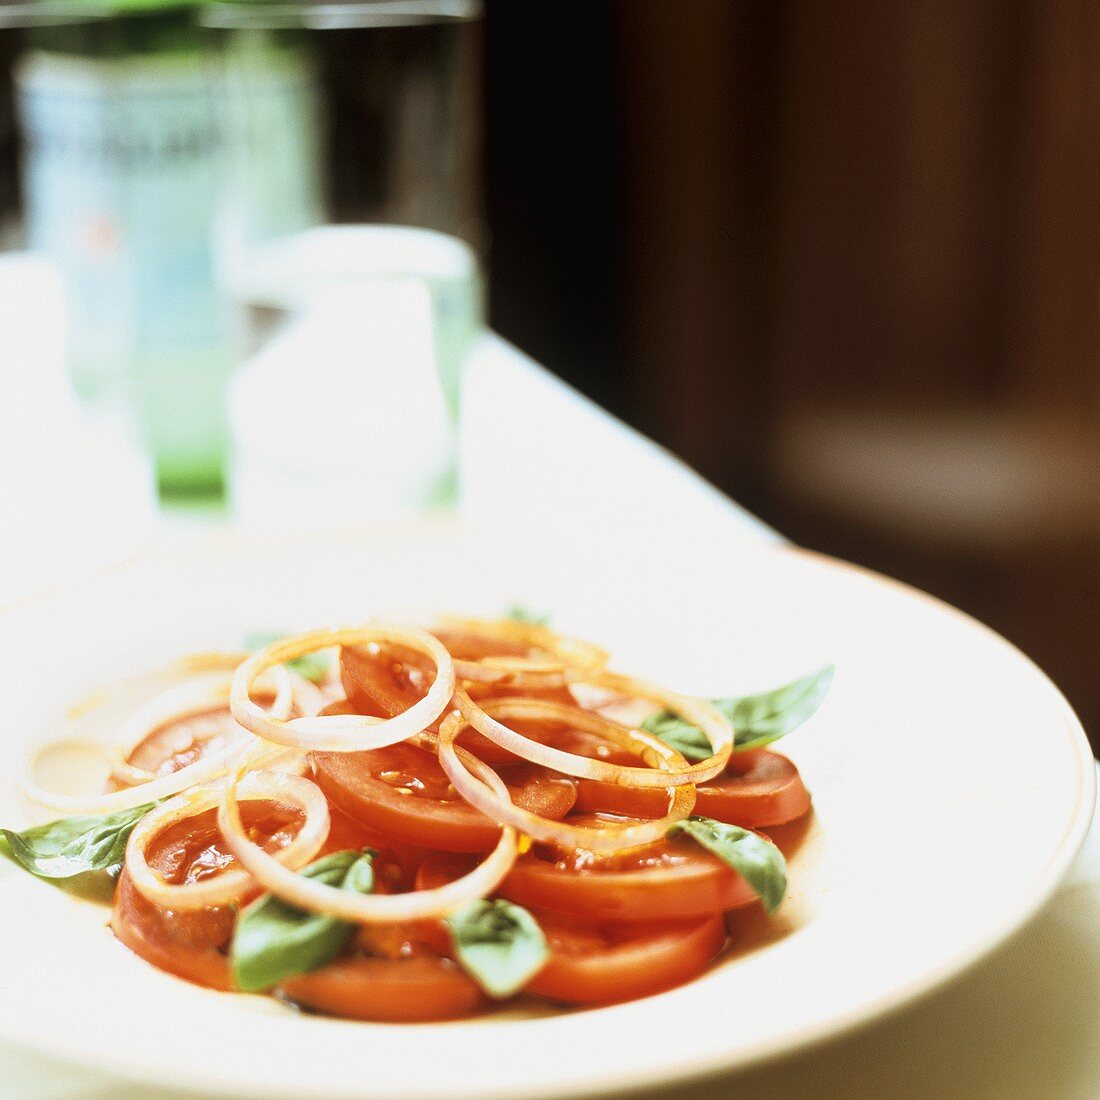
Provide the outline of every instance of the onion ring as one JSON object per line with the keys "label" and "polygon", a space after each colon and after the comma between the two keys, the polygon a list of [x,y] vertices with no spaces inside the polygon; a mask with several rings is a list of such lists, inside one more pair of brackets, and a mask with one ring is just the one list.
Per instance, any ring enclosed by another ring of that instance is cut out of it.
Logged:
{"label": "onion ring", "polygon": [[[23,794],[32,801],[52,810],[68,814],[106,814],[133,808],[148,803],[171,797],[196,784],[208,782],[229,771],[245,744],[236,741],[170,774],[153,777],[118,791],[84,795],[68,795],[44,789],[35,778],[38,758],[55,744],[71,743],[69,738],[32,746],[25,763],[20,785]],[[195,688],[190,683],[176,686],[152,700],[135,715],[139,725],[150,715],[159,715],[162,722],[166,713],[179,713],[179,700],[186,697],[185,690],[193,700]],[[294,701],[294,686],[289,672],[278,669],[275,674],[278,685],[275,702],[289,714]],[[152,775],[135,768],[137,775]],[[107,751],[113,766],[118,762]]]}
{"label": "onion ring", "polygon": [[[219,785],[195,788],[153,809],[134,827],[126,846],[125,865],[135,888],[152,903],[165,909],[188,911],[233,903],[256,884],[247,870],[227,871],[200,882],[181,884],[170,884],[148,864],[145,853],[150,843],[168,826],[219,806],[224,800],[225,788]],[[309,780],[279,772],[256,771],[248,774],[241,783],[242,797],[248,800],[291,802],[303,811],[306,819],[296,836],[271,857],[281,866],[301,867],[311,860],[321,848],[328,834],[330,823],[328,803],[320,789]]]}
{"label": "onion ring", "polygon": [[[694,807],[697,794],[693,785],[668,786],[670,805],[666,816],[642,823],[618,827],[576,826],[547,819],[512,804],[510,799],[501,799],[488,781],[489,777],[499,778],[489,766],[455,745],[456,736],[470,724],[461,713],[454,713],[443,722],[438,738],[438,752],[440,763],[454,787],[465,800],[494,820],[506,822],[536,840],[594,852],[613,852],[650,843],[662,839],[671,825],[686,818]],[[568,721],[571,725],[594,732],[607,733],[620,743],[641,753],[645,759],[658,761],[657,766],[672,771],[684,765],[684,758],[675,750],[648,734],[622,727],[612,732],[616,724],[605,718],[555,704],[544,704],[545,710],[538,718],[549,721]],[[529,707],[512,700],[499,700],[490,709],[504,717],[530,717]]]}
{"label": "onion ring", "polygon": [[[394,923],[443,917],[468,902],[488,895],[504,880],[518,856],[517,833],[510,825],[503,825],[497,845],[484,861],[467,874],[435,889],[387,895],[381,894],[365,895],[342,890],[295,873],[249,839],[244,830],[237,799],[237,785],[244,771],[240,768],[226,788],[218,817],[219,827],[228,846],[238,860],[267,890],[291,904],[310,911],[324,913],[355,923]],[[498,796],[509,799],[507,787],[494,775],[488,778]]]}
{"label": "onion ring", "polygon": [[[439,718],[451,699],[455,685],[454,663],[445,646],[426,631],[378,624],[374,625],[320,630],[280,640],[249,657],[235,672],[230,697],[230,708],[237,722],[261,739],[306,751],[350,752],[386,747],[419,734]],[[361,645],[373,642],[399,645],[427,654],[436,665],[436,677],[426,695],[406,710],[386,720],[362,715],[323,715],[286,720],[273,718],[250,699],[250,690],[257,678],[270,668],[322,648]]]}
{"label": "onion ring", "polygon": [[113,684],[97,689],[66,709],[66,717],[71,720],[80,719],[110,703],[117,703],[118,699],[149,689],[155,689],[163,682],[165,689],[185,677],[223,670],[231,672],[249,655],[249,651],[205,651],[184,656],[154,669],[135,674]]}
{"label": "onion ring", "polygon": [[573,679],[580,679],[604,667],[609,657],[606,651],[588,642],[559,634],[541,625],[508,620],[494,621],[446,616],[439,620],[440,628],[467,632],[487,638],[516,642],[547,653],[549,658],[490,656],[475,660],[455,659],[455,668],[458,679],[490,684],[506,684],[518,687],[547,688],[563,686]]}
{"label": "onion ring", "polygon": [[[169,723],[203,713],[221,703],[228,704],[232,675],[231,670],[214,678],[210,675],[186,682],[157,696],[134,713],[119,732],[118,743],[113,752],[112,775],[130,786],[152,781],[160,777],[156,773],[131,764],[127,758],[150,733]],[[277,717],[289,717],[293,709],[319,709],[325,703],[319,691],[309,682],[281,667],[271,670],[276,681],[274,699],[268,704],[271,714]],[[216,753],[228,763],[242,746],[242,739],[237,737]],[[248,732],[238,725],[239,732],[245,736]]]}
{"label": "onion ring", "polygon": [[686,768],[679,774],[691,776],[690,782],[700,783],[713,778],[725,770],[735,744],[735,731],[729,719],[709,700],[681,694],[624,674],[604,669],[590,678],[589,683],[634,699],[640,699],[651,702],[680,716],[701,730],[711,746],[713,755]]}
{"label": "onion ring", "polygon": [[[512,717],[538,718],[560,713],[559,721],[584,722],[580,716],[592,713],[544,701],[509,697],[481,707],[461,687],[455,690],[455,704],[469,725],[499,746],[531,762],[568,775],[624,786],[661,787],[698,783],[714,777],[725,768],[732,750],[733,730],[727,718],[709,702],[684,696],[607,671],[586,678],[585,682],[617,688],[624,684],[624,693],[657,702],[703,729],[714,750],[714,755],[699,763],[685,764],[676,770],[664,771],[652,768],[616,764],[560,750],[527,737],[496,720],[489,712],[498,710],[501,704],[508,704]],[[612,720],[599,716],[604,723]]]}

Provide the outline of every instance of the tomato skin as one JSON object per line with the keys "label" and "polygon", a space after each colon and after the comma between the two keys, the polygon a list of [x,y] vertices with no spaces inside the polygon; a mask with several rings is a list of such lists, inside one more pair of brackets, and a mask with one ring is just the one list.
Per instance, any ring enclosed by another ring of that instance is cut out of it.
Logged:
{"label": "tomato skin", "polygon": [[699,787],[695,813],[750,828],[782,825],[801,817],[810,810],[811,800],[797,767],[786,756],[765,748],[741,751],[732,755],[724,773],[715,783]]}
{"label": "tomato skin", "polygon": [[541,909],[603,923],[664,921],[706,916],[759,901],[746,880],[717,858],[686,838],[675,838],[639,849],[619,860],[596,860],[578,870],[550,860],[533,851],[519,859],[498,890],[500,895],[529,908]]}
{"label": "tomato skin", "polygon": [[422,863],[416,875],[415,890],[427,890],[436,889],[466,874],[476,866],[476,858],[460,853],[439,852],[432,855]]}
{"label": "tomato skin", "polygon": [[[332,803],[359,822],[409,844],[452,851],[482,852],[490,850],[499,840],[501,826],[456,796],[433,753],[405,744],[357,753],[312,753],[315,780]],[[573,807],[577,787],[570,779],[548,776],[525,764],[501,771],[515,804],[541,816],[559,820]],[[424,795],[410,793],[404,779],[423,788]],[[393,783],[381,779],[382,775],[398,777]]]}
{"label": "tomato skin", "polygon": [[[207,880],[226,871],[238,869],[238,862],[228,851],[217,824],[217,811],[212,809],[167,826],[153,840],[146,854],[149,864],[168,882],[176,885]],[[304,820],[297,808],[257,802],[242,805],[241,815],[245,825],[268,851],[284,847],[296,836]]]}
{"label": "tomato skin", "polygon": [[306,1007],[351,1019],[392,1022],[426,1022],[457,1018],[473,1014],[485,1005],[486,999],[476,984],[449,959],[428,955],[420,955],[399,959],[377,958],[358,955],[339,959],[316,971],[289,979],[277,987],[277,992]]}
{"label": "tomato skin", "polygon": [[[191,711],[155,726],[129,751],[125,762],[155,776],[171,774],[234,742],[241,742],[246,734],[233,718],[227,704],[213,704]],[[269,692],[254,691],[251,698],[262,705],[269,706],[275,697]],[[130,785],[133,780],[123,776],[112,776],[111,789],[120,789]]]}
{"label": "tomato skin", "polygon": [[[671,921],[700,918],[758,902],[758,898],[747,881],[723,862],[688,838],[678,837],[599,859],[578,852],[574,859],[581,866],[569,866],[565,859],[555,862],[552,854],[537,848],[520,857],[496,893],[530,909],[557,915],[558,920],[613,924]],[[421,866],[416,877],[416,889],[430,889],[452,880],[472,869],[473,860],[461,854],[440,853],[429,857]],[[591,823],[586,815],[576,815],[577,823]]]}
{"label": "tomato skin", "polygon": [[585,941],[597,938],[538,915],[552,951],[548,962],[526,987],[526,991],[566,1004],[606,1004],[630,1000],[664,991],[680,985],[702,973],[721,951],[726,941],[725,925],[721,913],[695,921],[623,929],[624,934],[591,949]]}
{"label": "tomato skin", "polygon": [[[192,982],[220,990],[235,989],[225,951],[232,937],[237,911],[232,905],[191,911],[164,910],[147,899],[135,888],[125,866],[116,888],[110,924],[117,938],[136,954],[161,969]],[[148,864],[168,881],[177,884],[206,880],[238,865],[227,851],[216,822],[216,811],[210,810],[164,828],[153,840],[146,853]],[[269,803],[244,803],[241,811],[246,828],[269,850],[285,845],[297,832],[302,819],[296,810]],[[241,897],[242,905],[259,893],[258,886]]]}
{"label": "tomato skin", "polygon": [[340,652],[340,677],[348,700],[358,712],[382,717],[390,717],[407,709],[425,695],[432,681],[432,674],[429,663],[409,656],[408,661],[402,661],[394,654],[380,648],[375,651],[352,647],[343,647]]}
{"label": "tomato skin", "polygon": [[[734,752],[724,773],[698,786],[694,814],[749,828],[759,828],[782,825],[802,817],[810,809],[811,800],[796,766],[785,756],[764,748]],[[576,810],[600,811],[642,817],[657,817],[667,811],[668,797],[663,791],[619,786],[587,780],[579,780]]]}
{"label": "tomato skin", "polygon": [[[692,920],[667,923],[594,925],[557,914],[536,910],[532,913],[546,935],[551,954],[546,964],[529,982],[524,990],[565,1004],[603,1004],[634,999],[675,987],[700,974],[723,948],[726,938],[723,914],[715,913]],[[432,889],[456,878],[470,870],[470,857],[457,854],[436,854],[422,864],[416,879],[416,889]],[[433,922],[434,927],[421,926],[420,937],[442,951],[450,950],[450,936],[442,922]]]}
{"label": "tomato skin", "polygon": [[135,889],[127,873],[124,869],[117,884],[111,919],[111,928],[118,939],[133,952],[160,969],[197,984],[224,991],[234,989],[227,957],[223,952],[231,939],[236,913],[230,906],[189,912],[167,912],[156,907]]}
{"label": "tomato skin", "polygon": [[[340,656],[341,680],[348,700],[359,713],[388,717],[403,712],[425,695],[432,682],[434,671],[423,655],[396,647],[343,647]],[[456,658],[475,661],[487,656],[526,656],[528,649],[502,639],[483,639],[474,635],[437,631],[436,635]],[[520,759],[475,731],[470,730],[462,735],[461,743],[487,764],[514,763]],[[513,686],[464,682],[465,689],[474,700],[483,701],[517,694]],[[575,705],[575,699],[567,687],[544,689],[524,689],[521,694],[528,698],[542,699],[567,705]]]}
{"label": "tomato skin", "polygon": [[170,774],[235,740],[240,740],[242,735],[227,706],[211,706],[205,709],[160,725],[148,733],[128,754],[127,762],[154,775]]}

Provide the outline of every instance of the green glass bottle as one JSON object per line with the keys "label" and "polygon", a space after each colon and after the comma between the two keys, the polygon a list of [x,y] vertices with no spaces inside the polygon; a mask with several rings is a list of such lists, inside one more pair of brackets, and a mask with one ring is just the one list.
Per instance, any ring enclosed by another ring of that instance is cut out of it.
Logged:
{"label": "green glass bottle", "polygon": [[50,24],[27,27],[27,48],[16,69],[18,107],[25,140],[24,189],[29,246],[53,259],[62,276],[67,298],[70,369],[75,388],[87,401],[124,401],[151,455],[161,499],[197,498],[220,501],[224,489],[227,442],[226,386],[232,363],[232,313],[218,282],[215,243],[222,139],[213,74],[192,7],[175,0],[113,0],[108,4],[50,4]]}

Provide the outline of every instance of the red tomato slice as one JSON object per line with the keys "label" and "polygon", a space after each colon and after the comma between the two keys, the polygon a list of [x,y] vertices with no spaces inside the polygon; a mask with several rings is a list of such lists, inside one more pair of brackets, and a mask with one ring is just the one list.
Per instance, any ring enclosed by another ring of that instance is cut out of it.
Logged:
{"label": "red tomato slice", "polygon": [[[275,991],[304,1006],[346,1018],[399,1022],[427,1022],[467,1016],[482,1008],[486,999],[479,988],[446,954],[448,940],[441,921],[428,921],[395,925],[361,926],[355,935],[355,951],[317,970],[285,981]],[[390,888],[384,878],[378,885],[384,893]]]}
{"label": "red tomato slice", "polygon": [[[229,851],[217,826],[217,811],[212,809],[165,828],[153,841],[146,854],[148,863],[170,883],[184,884],[202,881],[238,865],[236,859]],[[270,852],[286,846],[297,835],[302,823],[302,814],[295,808],[269,803],[241,803],[243,820],[249,836]]]}
{"label": "red tomato slice", "polygon": [[[446,852],[436,852],[423,862],[417,873],[415,883],[415,890],[424,890],[435,889],[457,879],[470,871],[476,864],[476,858],[466,854]],[[431,922],[437,924],[442,922]]]}
{"label": "red tomato slice", "polygon": [[[677,837],[604,857],[581,851],[562,857],[539,846],[518,860],[498,891],[501,895],[525,906],[579,917],[595,922],[642,922],[676,920],[702,916],[754,903],[759,900],[749,884],[729,866],[687,837]],[[574,815],[579,824],[595,815]]]}
{"label": "red tomato slice", "polygon": [[338,959],[319,970],[289,979],[277,987],[277,992],[306,1007],[351,1019],[400,1022],[428,1022],[471,1015],[484,1005],[486,999],[475,983],[452,960],[427,954],[395,959],[354,955]]}
{"label": "red tomato slice", "polygon": [[[785,824],[803,816],[810,809],[811,799],[796,766],[785,756],[764,748],[733,753],[724,774],[698,786],[694,813],[747,828],[760,828]],[[654,818],[667,811],[668,797],[663,791],[624,787],[587,780],[579,780],[576,809]]]}
{"label": "red tomato slice", "polygon": [[[164,911],[150,902],[135,889],[125,869],[117,885],[110,925],[120,941],[151,964],[190,981],[220,989],[233,989],[224,950],[232,935],[236,911],[228,906],[188,912]],[[202,881],[236,865],[234,857],[226,850],[216,823],[216,811],[212,810],[166,828],[150,846],[146,854],[150,866],[170,882],[178,884]],[[283,846],[296,834],[302,820],[298,811],[268,803],[254,804],[242,803],[242,815],[248,831],[270,851]]]}
{"label": "red tomato slice", "polygon": [[[589,926],[559,914],[535,911],[536,919],[546,935],[551,954],[546,966],[525,986],[526,991],[568,1004],[596,1004],[630,1000],[672,988],[700,974],[720,951],[726,938],[723,916],[719,913],[692,920],[660,924],[621,924]],[[471,864],[468,856],[439,854],[429,858],[418,871],[416,889],[433,889],[465,873]],[[422,929],[422,937],[442,950],[449,950],[449,935],[439,921],[432,928]]]}
{"label": "red tomato slice", "polygon": [[226,706],[215,706],[162,724],[151,731],[129,752],[128,763],[157,775],[170,774],[235,740],[241,739],[244,735]]}
{"label": "red tomato slice", "polygon": [[220,990],[234,989],[225,950],[232,935],[236,913],[232,907],[213,908],[191,912],[167,912],[158,908],[138,893],[124,868],[117,885],[111,918],[111,927],[118,939],[133,952],[155,966],[188,981]]}
{"label": "red tomato slice", "polygon": [[330,831],[316,859],[338,851],[372,849],[378,854],[374,862],[376,890],[383,892],[402,892],[412,888],[417,868],[431,852],[423,847],[403,843],[355,820],[330,803]]}
{"label": "red tomato slice", "polygon": [[741,751],[732,755],[724,774],[699,788],[695,813],[748,828],[757,828],[782,825],[801,817],[810,810],[811,799],[797,768],[788,758],[776,752],[763,748]]}
{"label": "red tomato slice", "polygon": [[[212,706],[165,722],[151,730],[128,754],[127,763],[158,776],[171,774],[228,745],[244,738],[246,734],[233,718],[227,704]],[[261,705],[268,706],[273,701],[271,692],[255,692],[252,697]]]}
{"label": "red tomato slice", "polygon": [[673,988],[701,974],[721,951],[727,937],[721,913],[691,921],[645,926],[606,926],[595,929],[585,929],[539,914],[538,919],[546,934],[551,954],[546,966],[526,985],[526,991],[568,1004],[604,1004],[635,999]]}
{"label": "red tomato slice", "polygon": [[[461,799],[448,780],[434,753],[403,743],[388,748],[354,753],[313,753],[315,779],[332,803],[360,822],[404,842],[442,850],[479,852],[491,849],[500,837],[500,826]],[[513,803],[544,817],[559,820],[571,809],[577,793],[573,781],[547,774],[528,764],[500,767],[501,777],[510,789]]]}
{"label": "red tomato slice", "polygon": [[[363,648],[344,647],[341,651],[340,666],[342,680],[348,699],[360,713],[386,717],[402,712],[425,695],[431,684],[434,672],[424,655],[396,647],[371,646]],[[475,660],[488,656],[525,656],[529,651],[524,647],[501,640],[488,640],[471,635],[448,632],[435,632],[452,654],[460,659]],[[466,731],[460,742],[481,759],[491,764],[516,761],[517,757],[474,731]],[[514,687],[465,682],[464,687],[476,701],[518,694]],[[524,689],[521,695],[574,706],[575,700],[567,687],[537,690]]]}

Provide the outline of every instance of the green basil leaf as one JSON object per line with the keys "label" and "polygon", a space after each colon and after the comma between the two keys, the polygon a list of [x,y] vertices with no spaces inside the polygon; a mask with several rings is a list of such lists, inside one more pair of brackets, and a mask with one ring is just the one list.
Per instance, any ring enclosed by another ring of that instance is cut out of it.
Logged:
{"label": "green basil leaf", "polygon": [[0,829],[11,857],[27,870],[42,878],[62,880],[93,872],[104,872],[115,876],[121,868],[128,839],[136,823],[152,809],[155,802],[104,816],[81,816],[62,819],[28,829],[22,832]]}
{"label": "green basil leaf", "polygon": [[525,909],[508,901],[481,899],[468,904],[446,919],[454,940],[458,962],[486,993],[497,999],[510,997],[526,984],[529,979],[543,967],[550,952],[544,934],[532,915]]}
{"label": "green basil leaf", "polygon": [[669,827],[668,836],[685,833],[722,860],[747,880],[769,914],[779,905],[786,891],[787,880],[785,858],[772,842],[749,830],[701,816],[692,816]]}
{"label": "green basil leaf", "polygon": [[[830,665],[814,673],[770,691],[741,697],[712,700],[732,723],[735,733],[735,750],[761,747],[781,738],[809,719],[817,710],[828,691],[833,679],[835,668]],[[712,754],[711,746],[702,731],[669,711],[662,709],[643,721],[643,727],[682,753],[687,760],[704,760]]]}
{"label": "green basil leaf", "polygon": [[805,722],[816,712],[832,684],[835,668],[831,665],[771,691],[724,701],[737,734],[736,743],[739,748],[757,747],[779,739]]}
{"label": "green basil leaf", "polygon": [[505,618],[515,622],[544,627],[548,625],[550,617],[548,613],[537,613],[516,603],[506,613]]}
{"label": "green basil leaf", "polygon": [[[650,715],[642,724],[642,728],[650,732],[683,755],[688,761],[698,761],[706,759],[713,754],[713,749],[703,731],[670,711],[662,710]],[[719,708],[725,713],[719,702]]]}
{"label": "green basil leaf", "polygon": [[[328,915],[305,911],[268,893],[252,903],[239,914],[230,951],[230,958],[234,980],[240,989],[250,992],[263,991],[289,977],[316,969],[330,962],[344,947],[354,928],[353,924]],[[306,866],[300,873],[327,885],[365,894],[371,893],[374,885],[373,862],[375,852],[367,849],[339,851]]]}
{"label": "green basil leaf", "polygon": [[[286,666],[304,678],[319,684],[326,679],[331,669],[331,661],[323,651],[319,651],[286,661]],[[284,635],[274,632],[255,632],[245,639],[245,648],[252,650],[259,650],[281,639]]]}

